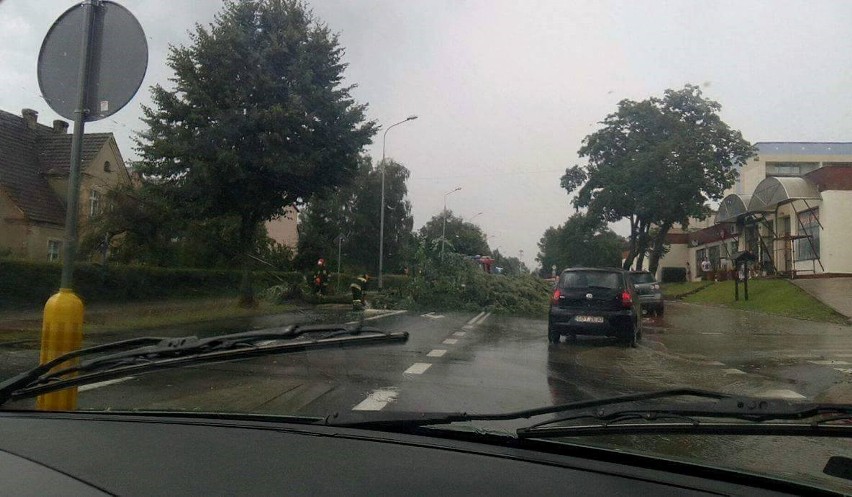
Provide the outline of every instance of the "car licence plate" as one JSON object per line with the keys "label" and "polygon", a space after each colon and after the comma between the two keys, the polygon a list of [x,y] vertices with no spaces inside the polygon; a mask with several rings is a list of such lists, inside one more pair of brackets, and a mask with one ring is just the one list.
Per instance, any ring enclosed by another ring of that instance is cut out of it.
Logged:
{"label": "car licence plate", "polygon": [[575,321],[579,322],[588,323],[603,323],[605,318],[598,316],[584,316],[580,315],[575,317]]}

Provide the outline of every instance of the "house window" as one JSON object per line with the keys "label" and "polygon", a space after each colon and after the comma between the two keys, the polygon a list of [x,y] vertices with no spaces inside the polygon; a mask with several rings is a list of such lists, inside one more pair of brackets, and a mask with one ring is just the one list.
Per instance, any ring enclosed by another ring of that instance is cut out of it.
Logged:
{"label": "house window", "polygon": [[60,260],[60,256],[62,248],[62,242],[58,240],[48,240],[48,249],[47,258],[49,262],[55,262]]}
{"label": "house window", "polygon": [[89,217],[93,217],[100,213],[101,205],[101,194],[97,191],[93,190],[90,192],[89,203]]}
{"label": "house window", "polygon": [[105,161],[104,164],[103,168],[104,172],[111,172],[111,164],[109,161]]}
{"label": "house window", "polygon": [[819,235],[820,231],[818,221],[819,209],[815,208],[798,214],[799,222],[799,235],[809,235],[810,239],[806,238],[798,239],[796,249],[796,260],[811,260],[820,258],[819,241]]}

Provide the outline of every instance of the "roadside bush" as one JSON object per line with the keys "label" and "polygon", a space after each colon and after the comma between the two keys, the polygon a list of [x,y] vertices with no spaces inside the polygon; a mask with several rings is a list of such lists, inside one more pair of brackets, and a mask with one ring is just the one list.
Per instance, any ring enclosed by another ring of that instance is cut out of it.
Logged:
{"label": "roadside bush", "polygon": [[686,268],[674,267],[663,267],[661,275],[661,283],[676,283],[685,282],[687,278]]}
{"label": "roadside bush", "polygon": [[[125,301],[185,297],[236,295],[241,277],[240,271],[149,267],[145,266],[105,265],[90,263],[75,264],[74,284],[75,292],[87,302]],[[61,272],[61,264],[14,260],[0,260],[0,307],[10,304],[42,304],[58,289]],[[255,288],[302,282],[305,276],[295,272],[256,271],[253,277]]]}

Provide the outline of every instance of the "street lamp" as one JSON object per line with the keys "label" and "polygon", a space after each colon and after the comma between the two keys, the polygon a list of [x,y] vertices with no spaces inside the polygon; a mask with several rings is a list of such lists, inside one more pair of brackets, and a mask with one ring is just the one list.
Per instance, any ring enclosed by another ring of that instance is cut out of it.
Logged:
{"label": "street lamp", "polygon": [[380,165],[381,169],[381,192],[380,215],[380,232],[379,255],[378,282],[378,287],[381,291],[383,287],[383,281],[382,277],[383,269],[383,242],[385,207],[385,154],[387,133],[394,127],[403,123],[417,119],[417,115],[410,115],[409,117],[388,127],[383,134],[383,138],[382,157]]}
{"label": "street lamp", "polygon": [[446,227],[447,209],[446,207],[447,197],[451,194],[460,190],[461,190],[461,187],[457,187],[451,191],[444,194],[443,222],[442,231],[442,235],[441,240],[442,238],[441,253],[441,260],[443,260],[444,249],[446,242],[445,231]]}
{"label": "street lamp", "polygon": [[472,220],[479,216],[483,214],[483,212],[479,212],[467,220],[467,222],[472,222]]}

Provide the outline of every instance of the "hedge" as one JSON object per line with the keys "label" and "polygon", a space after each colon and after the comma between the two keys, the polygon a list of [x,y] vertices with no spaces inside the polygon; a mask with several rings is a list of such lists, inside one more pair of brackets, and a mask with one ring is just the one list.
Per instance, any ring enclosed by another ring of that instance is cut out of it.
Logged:
{"label": "hedge", "polygon": [[[74,291],[88,302],[126,301],[180,297],[236,295],[241,278],[241,271],[150,267],[146,266],[104,265],[89,263],[80,263],[74,266]],[[61,272],[61,264],[13,260],[0,260],[0,308],[7,304],[42,303],[58,290]],[[297,272],[255,271],[253,280],[256,290],[283,283],[297,283],[304,280],[304,276]]]}
{"label": "hedge", "polygon": [[661,282],[666,283],[678,283],[687,281],[687,274],[685,268],[677,267],[663,267],[661,275]]}

